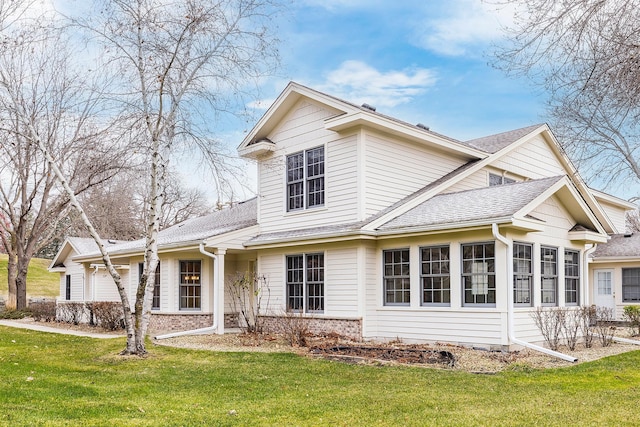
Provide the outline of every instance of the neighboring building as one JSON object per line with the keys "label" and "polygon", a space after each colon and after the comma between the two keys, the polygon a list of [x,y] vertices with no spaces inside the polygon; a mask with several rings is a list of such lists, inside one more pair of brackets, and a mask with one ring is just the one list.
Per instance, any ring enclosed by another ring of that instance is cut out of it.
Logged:
{"label": "neighboring building", "polygon": [[[628,202],[587,188],[546,125],[538,125],[464,142],[376,113],[372,107],[355,105],[291,82],[237,149],[241,155],[258,163],[258,197],[205,217],[187,221],[160,232],[160,269],[152,325],[154,330],[178,330],[211,325],[215,314],[219,334],[224,330],[224,314],[233,315],[222,285],[225,278],[239,271],[255,271],[267,278],[271,294],[262,314],[273,327],[287,309],[308,317],[314,331],[332,331],[358,338],[448,342],[496,348],[509,348],[508,321],[519,339],[535,342],[543,340],[529,313],[537,306],[574,306],[597,303],[615,305],[619,317],[623,303],[640,303],[640,238],[623,236],[625,211],[636,207]],[[61,272],[61,295],[72,300],[117,299],[114,285],[100,282],[101,264],[96,249],[86,250],[68,240],[51,265],[65,265]],[[142,260],[143,241],[113,244],[108,249],[132,286],[137,283],[138,265]]]}

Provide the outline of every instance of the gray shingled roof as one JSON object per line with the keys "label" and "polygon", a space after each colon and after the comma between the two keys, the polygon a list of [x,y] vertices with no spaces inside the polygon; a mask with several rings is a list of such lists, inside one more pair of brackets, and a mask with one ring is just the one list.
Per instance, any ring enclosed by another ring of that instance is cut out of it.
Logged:
{"label": "gray shingled roof", "polygon": [[380,227],[379,230],[396,230],[424,226],[452,224],[459,224],[472,221],[510,217],[522,208],[564,177],[557,176],[542,179],[452,193],[437,195]]}
{"label": "gray shingled roof", "polygon": [[505,132],[479,138],[466,141],[465,144],[477,149],[493,154],[518,140],[529,133],[542,126],[542,123],[530,126]]}
{"label": "gray shingled roof", "polygon": [[[158,241],[159,247],[203,240],[212,237],[249,227],[257,224],[257,197],[208,215],[191,219],[170,227],[159,232]],[[121,243],[108,247],[108,253],[124,253],[142,251],[145,245],[145,239],[138,240]],[[93,250],[80,254],[84,256],[91,256],[99,254],[94,243]]]}
{"label": "gray shingled roof", "polygon": [[619,234],[611,235],[610,239],[607,243],[599,244],[591,256],[595,259],[607,257],[640,257],[640,233],[634,233],[632,234]]}

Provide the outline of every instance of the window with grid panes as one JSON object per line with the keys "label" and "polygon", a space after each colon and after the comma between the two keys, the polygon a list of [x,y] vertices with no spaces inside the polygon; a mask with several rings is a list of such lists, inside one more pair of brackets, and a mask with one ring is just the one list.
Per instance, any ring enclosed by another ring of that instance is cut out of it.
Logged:
{"label": "window with grid panes", "polygon": [[383,265],[384,301],[385,305],[410,305],[410,272],[409,249],[398,249],[394,250],[383,250]]}
{"label": "window with grid panes", "polygon": [[557,305],[557,249],[549,247],[541,247],[541,301],[543,305]]}
{"label": "window with grid panes", "polygon": [[422,305],[450,305],[450,261],[449,246],[433,246],[420,248],[421,262],[422,303]]}
{"label": "window with grid panes", "polygon": [[495,306],[496,300],[495,261],[495,244],[492,242],[488,243],[481,243],[465,244],[461,245],[462,257],[462,267],[463,301],[465,306],[476,305],[480,305]]}
{"label": "window with grid panes", "polygon": [[565,250],[564,256],[565,276],[565,305],[578,305],[579,299],[580,266],[579,260],[581,252],[573,250]]}
{"label": "window with grid panes", "polygon": [[179,308],[182,310],[196,310],[201,308],[201,260],[195,260],[193,261],[180,261],[180,281],[179,304]]}
{"label": "window with grid panes", "polygon": [[623,302],[640,302],[640,268],[622,268],[622,284]]}
{"label": "window with grid panes", "polygon": [[290,155],[286,157],[287,174],[287,210],[292,211],[315,207],[324,205],[325,193],[325,181],[324,176],[325,170],[324,147],[317,147],[312,149]]}
{"label": "window with grid panes", "polygon": [[514,301],[514,305],[531,306],[533,302],[532,249],[532,245],[523,243],[513,243],[513,287]]}
{"label": "window with grid panes", "polygon": [[324,254],[301,254],[286,256],[287,272],[287,281],[286,285],[287,295],[287,311],[313,312],[324,312]]}

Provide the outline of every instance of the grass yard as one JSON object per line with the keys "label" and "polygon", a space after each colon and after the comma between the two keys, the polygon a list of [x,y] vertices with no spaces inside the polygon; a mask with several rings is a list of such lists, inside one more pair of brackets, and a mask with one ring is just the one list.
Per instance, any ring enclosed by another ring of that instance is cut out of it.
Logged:
{"label": "grass yard", "polygon": [[316,425],[320,426],[527,425],[638,425],[637,401],[640,394],[640,350],[568,368],[543,371],[519,369],[494,375],[481,375],[421,368],[352,365],[279,353],[224,353],[149,346],[152,354],[147,358],[122,358],[116,354],[125,346],[123,339],[99,340],[0,327],[0,425],[5,426],[179,426]]}
{"label": "grass yard", "polygon": [[[47,268],[51,261],[47,259],[33,258],[30,263],[27,278],[27,293],[28,297],[55,297],[59,296],[60,277],[58,273],[50,273]],[[0,296],[6,300],[8,291],[7,284],[7,254],[0,254]]]}

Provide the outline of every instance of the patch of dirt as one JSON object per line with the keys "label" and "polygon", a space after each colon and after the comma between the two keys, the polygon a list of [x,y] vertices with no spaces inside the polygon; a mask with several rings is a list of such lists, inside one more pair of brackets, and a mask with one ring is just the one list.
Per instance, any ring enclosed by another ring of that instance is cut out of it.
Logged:
{"label": "patch of dirt", "polygon": [[[574,363],[528,349],[510,352],[490,351],[439,343],[433,344],[407,344],[400,341],[386,342],[355,342],[344,339],[336,335],[307,337],[307,347],[295,347],[290,345],[283,335],[229,333],[224,335],[197,335],[177,337],[160,340],[154,340],[153,344],[193,349],[229,352],[291,352],[309,357],[322,358],[356,364],[381,365],[408,365],[429,367],[485,374],[489,374],[511,369],[520,370],[554,368],[574,365]],[[607,347],[603,347],[596,336],[592,348],[586,348],[580,343],[573,352],[563,346],[557,351],[576,357],[580,363],[596,360],[604,357],[640,349],[639,345],[615,343]],[[37,322],[43,325],[57,328],[123,335],[124,331],[107,331],[98,327],[86,325],[76,325],[58,322]],[[631,337],[631,332],[627,327],[617,327],[615,336],[640,340],[640,337]],[[35,322],[30,317],[16,321],[28,323]]]}
{"label": "patch of dirt", "polygon": [[[308,347],[291,347],[283,337],[274,335],[232,334],[223,335],[206,335],[186,336],[154,341],[155,344],[203,350],[245,352],[249,351],[272,352],[292,352],[302,355],[356,364],[381,365],[406,365],[431,367],[484,374],[489,374],[511,369],[518,370],[553,368],[575,365],[573,363],[529,349],[509,352],[489,351],[445,344],[405,344],[401,342],[353,342],[336,336],[312,337],[308,338]],[[558,351],[578,358],[578,364],[629,351],[640,350],[639,345],[615,343],[605,348],[595,340],[592,348],[585,348],[580,343],[574,351],[570,351],[565,347],[561,347]],[[629,333],[623,328],[618,328],[616,336],[629,338]]]}

